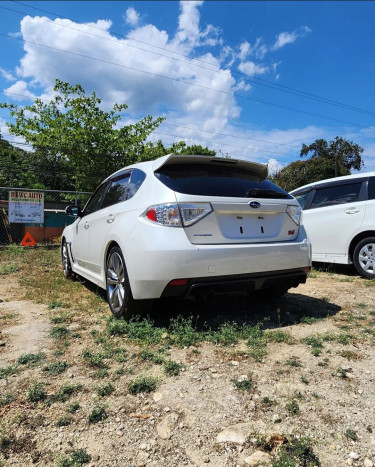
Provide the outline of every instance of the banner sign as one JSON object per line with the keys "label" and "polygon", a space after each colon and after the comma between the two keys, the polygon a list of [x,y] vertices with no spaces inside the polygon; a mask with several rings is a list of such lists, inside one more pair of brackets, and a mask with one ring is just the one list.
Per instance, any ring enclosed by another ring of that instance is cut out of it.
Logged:
{"label": "banner sign", "polygon": [[21,191],[9,191],[9,223],[27,223],[44,224],[44,193]]}

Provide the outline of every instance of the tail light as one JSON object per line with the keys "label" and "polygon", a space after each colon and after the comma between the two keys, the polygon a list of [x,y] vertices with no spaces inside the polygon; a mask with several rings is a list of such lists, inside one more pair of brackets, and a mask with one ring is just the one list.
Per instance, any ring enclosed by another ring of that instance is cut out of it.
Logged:
{"label": "tail light", "polygon": [[165,204],[150,206],[144,214],[144,217],[150,221],[164,226],[175,227],[190,226],[197,222],[211,212],[213,207],[208,203],[201,203],[187,204],[183,203],[179,204],[175,203],[169,203]]}
{"label": "tail light", "polygon": [[301,216],[302,210],[300,206],[288,205],[287,208],[287,213],[297,226],[299,226],[301,221]]}

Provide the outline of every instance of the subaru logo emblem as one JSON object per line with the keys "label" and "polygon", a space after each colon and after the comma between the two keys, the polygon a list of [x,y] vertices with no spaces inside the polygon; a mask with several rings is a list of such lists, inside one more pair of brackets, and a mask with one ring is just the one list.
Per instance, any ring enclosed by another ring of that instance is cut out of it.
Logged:
{"label": "subaru logo emblem", "polygon": [[251,201],[253,202],[250,202],[249,206],[250,204],[250,208],[251,207],[255,209],[260,207],[261,206],[259,202],[255,201]]}

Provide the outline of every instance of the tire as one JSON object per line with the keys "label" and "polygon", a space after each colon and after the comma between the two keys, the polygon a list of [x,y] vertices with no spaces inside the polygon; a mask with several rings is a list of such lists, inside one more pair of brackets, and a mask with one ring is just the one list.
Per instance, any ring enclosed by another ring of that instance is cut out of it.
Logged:
{"label": "tire", "polygon": [[375,237],[367,237],[359,242],[355,247],[354,252],[353,261],[358,274],[365,278],[370,279],[375,279]]}
{"label": "tire", "polygon": [[124,259],[121,249],[117,246],[110,249],[108,256],[106,266],[106,282],[107,300],[111,311],[114,317],[127,319],[135,315],[142,315],[148,310],[152,300],[134,300],[132,294],[130,286],[129,279]]}
{"label": "tire", "polygon": [[73,273],[70,260],[67,244],[65,240],[63,240],[61,248],[61,259],[64,277],[71,279],[73,278]]}

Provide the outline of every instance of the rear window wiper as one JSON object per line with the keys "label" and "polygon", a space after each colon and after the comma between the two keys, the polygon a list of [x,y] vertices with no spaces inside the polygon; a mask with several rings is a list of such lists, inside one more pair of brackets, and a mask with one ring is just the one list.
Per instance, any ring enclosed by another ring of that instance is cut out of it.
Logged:
{"label": "rear window wiper", "polygon": [[249,190],[246,194],[247,197],[253,197],[272,198],[287,198],[289,194],[285,193],[276,191],[268,189],[254,189]]}

